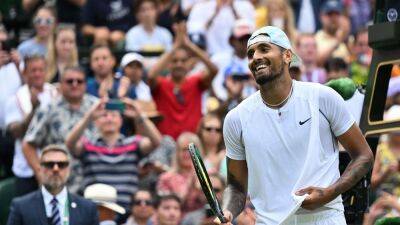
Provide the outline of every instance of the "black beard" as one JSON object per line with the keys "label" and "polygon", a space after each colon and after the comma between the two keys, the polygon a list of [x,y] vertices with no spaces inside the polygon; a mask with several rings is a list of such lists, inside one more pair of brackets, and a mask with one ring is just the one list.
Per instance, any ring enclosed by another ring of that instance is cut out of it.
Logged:
{"label": "black beard", "polygon": [[280,65],[279,71],[275,73],[272,70],[270,76],[259,76],[255,79],[257,84],[261,86],[267,83],[275,80],[283,74],[284,69],[283,60],[282,63]]}

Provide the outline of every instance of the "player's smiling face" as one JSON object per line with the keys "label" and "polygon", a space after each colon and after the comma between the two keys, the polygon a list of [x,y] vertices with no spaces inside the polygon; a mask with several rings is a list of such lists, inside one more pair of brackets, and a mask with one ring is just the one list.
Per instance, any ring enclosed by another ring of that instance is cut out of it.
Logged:
{"label": "player's smiling face", "polygon": [[247,51],[247,54],[249,62],[249,67],[256,81],[260,86],[270,81],[274,80],[283,74],[284,64],[283,55],[283,51],[277,46],[273,44],[266,42],[259,42],[250,46]]}

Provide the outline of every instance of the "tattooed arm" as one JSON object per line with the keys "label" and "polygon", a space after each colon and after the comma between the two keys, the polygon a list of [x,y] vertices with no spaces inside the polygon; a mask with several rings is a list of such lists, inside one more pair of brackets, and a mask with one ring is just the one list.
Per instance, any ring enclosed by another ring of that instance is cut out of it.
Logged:
{"label": "tattooed arm", "polygon": [[310,187],[300,190],[295,194],[299,195],[310,194],[303,203],[302,207],[306,209],[312,210],[322,206],[336,198],[339,195],[353,187],[359,180],[371,170],[373,163],[373,154],[360,130],[357,125],[353,124],[351,128],[343,134],[338,137],[339,141],[348,152],[352,160],[340,178],[332,185],[326,188]]}
{"label": "tattooed arm", "polygon": [[234,218],[235,218],[241,213],[245,206],[247,194],[247,183],[248,179],[247,164],[245,160],[234,160],[227,157],[227,166],[228,170],[227,175],[227,186],[225,189],[223,197],[223,203],[222,207],[224,212],[224,216],[229,222],[224,224],[231,224]]}

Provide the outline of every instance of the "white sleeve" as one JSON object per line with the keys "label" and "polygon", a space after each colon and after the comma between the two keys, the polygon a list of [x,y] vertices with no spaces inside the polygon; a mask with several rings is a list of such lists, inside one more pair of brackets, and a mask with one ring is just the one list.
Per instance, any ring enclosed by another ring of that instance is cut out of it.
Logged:
{"label": "white sleeve", "polygon": [[19,122],[23,120],[23,116],[20,109],[19,109],[16,97],[14,96],[13,96],[6,102],[5,109],[5,123],[6,127],[10,124],[14,122]]}
{"label": "white sleeve", "polygon": [[244,147],[242,143],[242,131],[240,119],[239,115],[237,110],[234,109],[229,112],[226,117],[224,121],[223,131],[223,135],[225,143],[226,149],[226,156],[232,159],[237,160],[245,160],[245,151]]}
{"label": "white sleeve", "polygon": [[346,109],[346,105],[344,99],[335,91],[331,88],[326,86],[321,85],[319,93],[319,101],[321,113],[326,116],[330,124],[331,129],[336,137],[340,136],[350,129],[350,127],[356,122],[350,112]]}

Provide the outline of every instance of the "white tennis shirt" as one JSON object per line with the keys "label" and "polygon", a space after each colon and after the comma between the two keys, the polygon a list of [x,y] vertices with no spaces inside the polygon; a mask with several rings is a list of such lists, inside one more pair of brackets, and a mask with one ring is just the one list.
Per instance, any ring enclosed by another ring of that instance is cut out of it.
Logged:
{"label": "white tennis shirt", "polygon": [[[246,160],[248,168],[248,191],[251,201],[255,206],[257,217],[256,225],[275,225],[281,222],[295,206],[296,202],[293,197],[296,191],[309,186],[326,187],[337,181],[340,176],[339,169],[339,156],[338,145],[336,137],[346,132],[355,122],[351,114],[346,110],[343,98],[331,88],[315,83],[293,81],[293,93],[287,103],[280,109],[281,115],[279,116],[278,110],[267,107],[262,101],[259,91],[247,98],[239,105],[228,113],[224,122],[224,138],[227,150],[227,157],[236,160]],[[331,208],[343,211],[341,195],[331,202],[325,205],[323,210]],[[302,214],[307,210],[301,210]]]}

